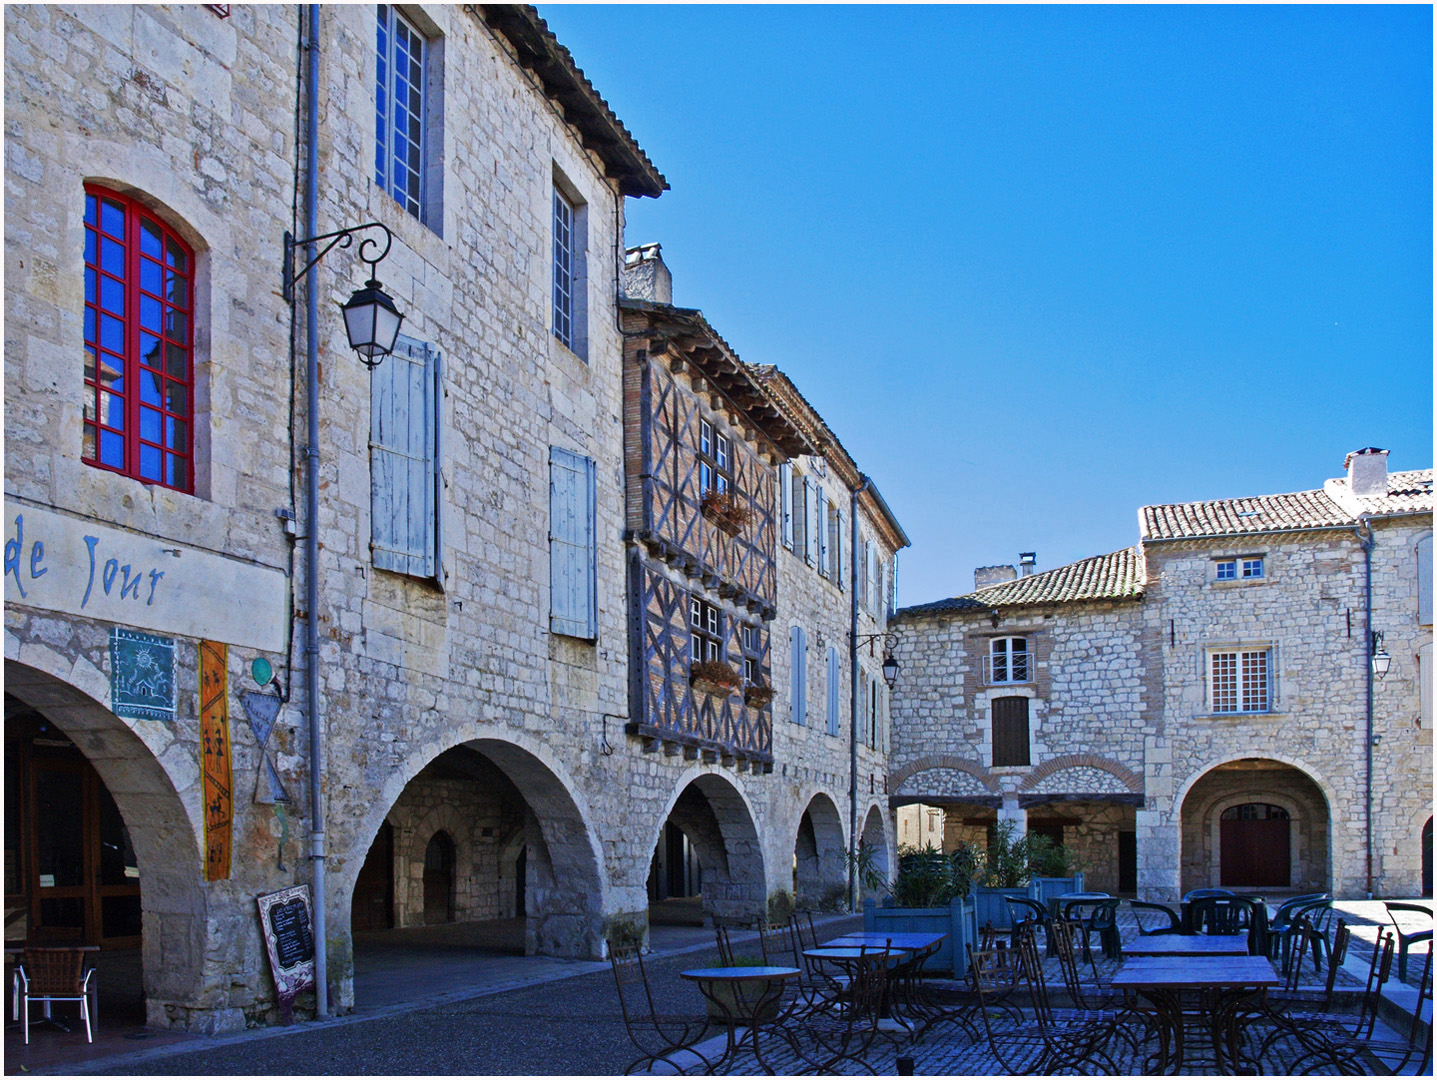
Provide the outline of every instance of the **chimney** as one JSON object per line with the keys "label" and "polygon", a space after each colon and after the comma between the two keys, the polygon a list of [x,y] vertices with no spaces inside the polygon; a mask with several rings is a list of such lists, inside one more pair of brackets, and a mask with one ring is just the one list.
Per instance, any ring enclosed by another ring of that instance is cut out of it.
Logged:
{"label": "chimney", "polygon": [[1036,552],[1021,552],[1019,558],[1020,576],[1026,577],[1036,573]]}
{"label": "chimney", "polygon": [[1352,494],[1360,496],[1384,496],[1388,493],[1387,472],[1388,450],[1370,447],[1348,453],[1344,465],[1348,473],[1348,488]]}
{"label": "chimney", "polygon": [[974,584],[975,590],[1009,581],[1015,580],[1018,575],[1016,570],[1011,564],[976,568],[974,572]]}
{"label": "chimney", "polygon": [[624,295],[630,298],[672,305],[672,276],[661,256],[661,244],[649,243],[626,249],[621,279]]}

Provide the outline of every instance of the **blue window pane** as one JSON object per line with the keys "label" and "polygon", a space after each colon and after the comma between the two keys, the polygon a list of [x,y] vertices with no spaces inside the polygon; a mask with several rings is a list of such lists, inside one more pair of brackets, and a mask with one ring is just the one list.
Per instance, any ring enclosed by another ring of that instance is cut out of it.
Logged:
{"label": "blue window pane", "polygon": [[100,345],[108,351],[123,355],[124,351],[124,325],[119,319],[106,315],[101,317],[100,324]]}
{"label": "blue window pane", "polygon": [[86,223],[93,226],[97,223],[97,200],[95,196],[91,195],[87,195],[85,205],[85,214],[84,219]]}
{"label": "blue window pane", "polygon": [[161,295],[162,273],[161,267],[156,263],[148,259],[140,259],[140,285],[143,290],[157,295]]}
{"label": "blue window pane", "polygon": [[188,308],[188,277],[168,270],[165,273],[165,287],[164,296],[171,303],[184,308]]}
{"label": "blue window pane", "polygon": [[161,332],[161,305],[159,301],[151,298],[141,297],[140,302],[140,324],[143,329],[157,334]]}
{"label": "blue window pane", "polygon": [[161,402],[160,387],[160,376],[156,373],[141,367],[138,374],[138,380],[140,389],[141,401],[146,404],[158,406]]}
{"label": "blue window pane", "polygon": [[101,207],[101,228],[112,236],[123,239],[124,235],[124,210],[120,204],[107,200],[102,200]]}
{"label": "blue window pane", "polygon": [[188,488],[188,464],[187,459],[179,457],[173,454],[166,454],[165,457],[168,476],[166,482],[175,488]]}
{"label": "blue window pane", "polygon": [[125,312],[124,303],[124,285],[119,281],[102,275],[100,279],[100,305],[104,310],[117,315],[123,316]]}
{"label": "blue window pane", "polygon": [[156,410],[143,407],[140,411],[140,435],[142,439],[159,442],[161,437],[161,414]]}
{"label": "blue window pane", "polygon": [[95,323],[96,315],[93,308],[86,307],[84,314],[84,339],[88,342],[95,342]]}
{"label": "blue window pane", "polygon": [[102,430],[100,434],[100,452],[99,459],[103,464],[117,468],[124,468],[124,445],[122,436],[116,433]]}
{"label": "blue window pane", "polygon": [[94,264],[96,260],[96,235],[94,231],[90,229],[85,229],[85,249],[84,256],[86,264]]}
{"label": "blue window pane", "polygon": [[188,341],[188,319],[186,313],[170,307],[167,312],[168,316],[168,324],[166,328],[166,336],[176,342],[184,343]]}
{"label": "blue window pane", "polygon": [[141,444],[140,449],[140,474],[142,478],[157,481],[162,480],[162,453],[158,448]]}
{"label": "blue window pane", "polygon": [[161,260],[162,246],[162,241],[160,229],[155,223],[148,221],[142,221],[140,229],[140,247],[143,254],[157,260]]}
{"label": "blue window pane", "polygon": [[123,431],[125,427],[124,404],[124,399],[116,394],[106,393],[101,393],[100,397],[101,407],[101,418],[104,423],[118,431]]}
{"label": "blue window pane", "polygon": [[157,368],[161,366],[160,338],[150,334],[142,332],[140,336],[140,354],[146,365]]}
{"label": "blue window pane", "polygon": [[166,240],[166,264],[181,273],[188,273],[188,257],[183,248],[176,239],[170,238]]}
{"label": "blue window pane", "polygon": [[187,353],[181,346],[167,342],[166,347],[166,370],[169,375],[178,378],[186,378],[188,374]]}
{"label": "blue window pane", "polygon": [[[94,349],[86,345],[84,352],[84,378],[92,382],[96,379],[96,359]],[[88,407],[93,413],[93,391],[86,387],[85,393]]]}
{"label": "blue window pane", "polygon": [[188,416],[188,388],[183,384],[172,381],[166,381],[166,396],[165,407],[171,412],[178,416]]}
{"label": "blue window pane", "polygon": [[166,436],[164,441],[166,446],[171,449],[180,450],[187,450],[188,424],[182,420],[177,420],[172,417],[165,417],[165,424]]}
{"label": "blue window pane", "polygon": [[100,242],[100,265],[105,271],[118,277],[124,277],[124,250],[122,244],[105,236]]}

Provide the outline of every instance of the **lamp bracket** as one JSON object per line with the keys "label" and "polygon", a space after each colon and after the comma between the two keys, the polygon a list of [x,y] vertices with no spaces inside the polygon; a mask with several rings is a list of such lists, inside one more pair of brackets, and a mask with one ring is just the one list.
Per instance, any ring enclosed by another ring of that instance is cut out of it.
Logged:
{"label": "lamp bracket", "polygon": [[[380,229],[384,235],[382,240],[373,236],[365,236],[361,238],[357,254],[360,260],[370,265],[369,278],[374,279],[377,263],[387,257],[392,246],[393,236],[391,230],[379,221],[371,222],[302,239],[296,239],[287,230],[284,234],[285,254],[283,269],[283,295],[286,302],[293,301],[294,286],[306,276],[321,259],[337,246],[344,248],[352,246],[356,235],[370,229]],[[294,268],[296,248],[317,243],[328,241],[297,273]],[[377,248],[379,253],[372,256],[368,253]]]}
{"label": "lamp bracket", "polygon": [[880,640],[884,641],[885,651],[891,651],[896,641],[896,635],[890,632],[855,636],[855,645],[860,648],[875,641]]}

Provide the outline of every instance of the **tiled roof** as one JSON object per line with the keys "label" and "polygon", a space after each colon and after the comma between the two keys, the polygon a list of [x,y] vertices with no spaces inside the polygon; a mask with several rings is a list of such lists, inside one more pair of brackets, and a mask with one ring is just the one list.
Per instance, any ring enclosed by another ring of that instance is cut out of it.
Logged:
{"label": "tiled roof", "polygon": [[1353,496],[1348,493],[1345,477],[1327,481],[1323,490],[1180,504],[1145,506],[1140,511],[1141,537],[1145,541],[1254,534],[1292,529],[1335,527],[1340,528],[1354,526],[1360,513],[1382,514],[1430,512],[1432,508],[1431,469],[1390,473],[1387,496]]}
{"label": "tiled roof", "polygon": [[990,586],[959,597],[901,609],[897,616],[935,614],[948,612],[987,611],[996,608],[1101,600],[1136,599],[1143,595],[1144,587],[1141,558],[1136,548],[1127,548],[1113,553],[1084,559],[1062,567]]}

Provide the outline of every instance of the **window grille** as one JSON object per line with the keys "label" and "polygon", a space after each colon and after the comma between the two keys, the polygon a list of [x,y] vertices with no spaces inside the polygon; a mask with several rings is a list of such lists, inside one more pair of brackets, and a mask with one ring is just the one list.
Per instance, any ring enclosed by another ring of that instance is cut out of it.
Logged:
{"label": "window grille", "polygon": [[574,345],[574,206],[556,186],[553,192],[553,281],[554,335],[562,344],[572,349]]}
{"label": "window grille", "polygon": [[425,200],[426,116],[426,38],[392,5],[380,4],[378,8],[377,33],[376,144],[376,183],[397,200],[406,211],[417,218],[422,218]]}
{"label": "window grille", "polygon": [[1213,713],[1244,713],[1267,712],[1270,708],[1270,649],[1214,652],[1210,654],[1210,687],[1211,709]]}

